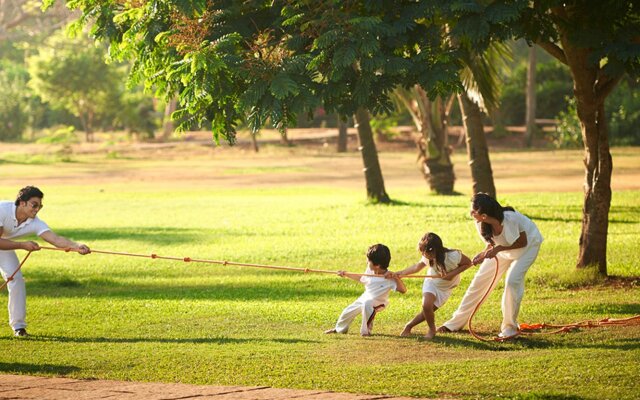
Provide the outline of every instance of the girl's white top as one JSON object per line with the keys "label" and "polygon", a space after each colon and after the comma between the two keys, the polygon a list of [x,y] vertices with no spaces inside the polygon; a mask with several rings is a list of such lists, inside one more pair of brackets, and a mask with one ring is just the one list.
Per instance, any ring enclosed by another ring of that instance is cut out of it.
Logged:
{"label": "girl's white top", "polygon": [[[438,308],[442,307],[450,296],[452,291],[459,283],[462,275],[458,274],[450,280],[446,280],[441,278],[425,278],[422,289],[422,293],[430,293],[436,296],[435,304]],[[458,267],[462,259],[462,253],[458,250],[451,250],[445,253],[444,265],[446,272],[450,272]],[[436,268],[430,266],[428,270],[428,275],[439,275],[440,271]],[[423,256],[420,262],[429,265],[429,260]]]}
{"label": "girl's white top", "polygon": [[[504,219],[502,223],[503,228],[501,234],[492,236],[495,245],[508,246],[512,245],[519,237],[521,232],[525,232],[527,239],[527,246],[517,249],[501,251],[499,254],[508,259],[518,259],[531,245],[541,245],[543,238],[535,223],[531,219],[516,211],[504,211]],[[481,222],[476,222],[476,228],[481,235]]]}

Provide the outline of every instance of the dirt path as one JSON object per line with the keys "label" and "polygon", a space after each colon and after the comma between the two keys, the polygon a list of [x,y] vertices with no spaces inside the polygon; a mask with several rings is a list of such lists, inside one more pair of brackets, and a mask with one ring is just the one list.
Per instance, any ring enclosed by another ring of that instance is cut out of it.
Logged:
{"label": "dirt path", "polygon": [[394,397],[382,395],[365,395],[314,390],[279,389],[266,387],[217,386],[178,384],[146,383],[100,380],[82,380],[63,378],[38,377],[23,375],[0,375],[0,399],[76,400],[100,399],[121,400],[167,400],[190,399],[202,400],[206,399],[225,400],[223,399],[260,400],[306,399],[313,400],[415,400],[415,398],[401,397]]}
{"label": "dirt path", "polygon": [[[352,188],[365,188],[361,156],[352,142],[348,153],[336,153],[333,144],[325,146],[321,143],[297,144],[293,147],[266,145],[257,153],[246,147],[212,146],[210,141],[199,138],[191,141],[164,143],[119,144],[107,147],[102,144],[81,144],[73,146],[72,162],[52,162],[42,158],[50,156],[57,151],[44,145],[26,144],[3,144],[0,153],[0,167],[3,177],[3,186],[22,186],[26,182],[41,185],[90,185],[162,183],[180,188],[218,188],[271,187],[310,185]],[[490,156],[498,193],[529,192],[579,192],[583,190],[584,173],[581,150],[559,151],[496,151]],[[394,190],[406,188],[429,190],[416,163],[416,153],[409,143],[380,143],[380,160],[387,190],[393,198]],[[636,148],[614,148],[612,152],[615,166],[612,181],[612,190],[640,190],[640,151]],[[462,193],[469,193],[471,189],[470,171],[464,149],[456,149],[453,154],[454,169],[456,177],[455,190]]]}

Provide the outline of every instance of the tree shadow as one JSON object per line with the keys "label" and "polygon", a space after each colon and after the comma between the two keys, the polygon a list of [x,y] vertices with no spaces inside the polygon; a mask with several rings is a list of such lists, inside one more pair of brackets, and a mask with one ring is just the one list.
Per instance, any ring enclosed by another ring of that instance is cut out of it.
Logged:
{"label": "tree shadow", "polygon": [[[405,201],[403,200],[393,199],[388,203],[382,203],[370,202],[366,203],[367,206],[371,205],[372,206],[408,206],[416,208],[430,208],[434,207],[434,204],[430,204],[426,202]],[[453,204],[437,204],[437,208],[445,208],[464,209],[466,210],[465,205]],[[455,197],[463,194],[459,194],[443,195],[433,195],[437,198]]]}
{"label": "tree shadow", "polygon": [[[582,223],[582,218],[553,217],[545,217],[530,213],[525,214],[534,221],[541,221],[562,222],[566,223],[570,222],[577,223]],[[610,218],[609,219],[609,223],[616,224],[635,224],[639,221],[635,220]]]}
{"label": "tree shadow", "polygon": [[141,283],[125,283],[107,279],[99,279],[79,280],[68,277],[54,278],[41,278],[31,276],[28,284],[29,296],[35,296],[49,298],[63,298],[68,297],[85,298],[89,292],[92,298],[114,298],[144,300],[152,300],[156,299],[169,300],[198,299],[216,301],[234,301],[238,302],[267,300],[280,301],[284,300],[291,301],[322,299],[330,298],[339,301],[344,298],[345,306],[355,294],[353,288],[345,286],[335,286],[325,285],[321,287],[300,289],[300,282],[294,280],[278,282],[277,287],[271,286],[262,286],[258,283],[249,283],[231,282],[195,285],[194,284],[169,286],[165,284]]}
{"label": "tree shadow", "polygon": [[[621,338],[599,343],[591,341],[587,343],[574,341],[570,340],[566,341],[552,340],[553,335],[543,333],[545,332],[521,335],[511,340],[504,342],[483,342],[476,339],[470,335],[460,335],[464,332],[460,332],[455,334],[449,334],[436,336],[432,341],[425,341],[425,343],[438,343],[453,347],[461,347],[469,349],[490,351],[494,352],[505,351],[515,351],[535,349],[601,349],[627,351],[629,350],[634,351],[640,350],[640,338]],[[586,328],[577,331],[561,334],[568,335],[584,332],[590,328]],[[477,332],[480,336],[489,338],[494,336],[481,332]],[[572,339],[565,336],[562,339]],[[416,339],[414,336],[407,339]]]}
{"label": "tree shadow", "polygon": [[45,374],[66,375],[80,370],[80,368],[74,366],[70,366],[50,364],[37,364],[15,363],[0,362],[0,372],[10,374],[8,373],[27,374]]}
{"label": "tree shadow", "polygon": [[165,245],[172,245],[184,243],[191,243],[205,238],[209,241],[218,237],[256,237],[257,233],[240,228],[220,227],[212,227],[205,229],[191,229],[162,226],[151,226],[147,227],[97,227],[89,229],[80,228],[64,229],[54,229],[56,233],[66,237],[70,237],[83,242],[100,241],[109,241],[122,240],[133,241],[146,244]]}
{"label": "tree shadow", "polygon": [[[215,344],[222,345],[226,344],[265,343],[296,344],[315,344],[320,342],[318,341],[302,339],[278,338],[235,338],[223,337],[201,338],[161,338],[141,337],[125,338],[103,337],[74,337],[51,335],[30,335],[27,340],[29,341],[44,342],[81,343],[123,343],[127,344],[134,343],[164,343],[187,344]],[[0,337],[0,341],[4,340],[11,341],[16,339],[9,337],[4,338]]]}

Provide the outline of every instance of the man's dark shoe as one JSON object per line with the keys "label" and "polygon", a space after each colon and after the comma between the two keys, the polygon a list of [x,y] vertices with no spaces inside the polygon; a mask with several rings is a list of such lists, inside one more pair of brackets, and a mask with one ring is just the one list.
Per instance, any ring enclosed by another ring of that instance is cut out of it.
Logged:
{"label": "man's dark shoe", "polygon": [[14,331],[14,336],[17,337],[27,337],[28,335],[27,330],[23,328],[19,328]]}

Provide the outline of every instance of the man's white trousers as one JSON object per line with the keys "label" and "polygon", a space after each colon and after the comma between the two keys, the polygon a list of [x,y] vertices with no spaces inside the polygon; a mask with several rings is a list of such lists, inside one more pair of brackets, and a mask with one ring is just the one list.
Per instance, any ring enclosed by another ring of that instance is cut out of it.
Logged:
{"label": "man's white trousers", "polygon": [[[9,323],[13,330],[26,328],[26,290],[25,283],[23,278],[22,271],[19,271],[7,285],[8,293],[8,301]],[[5,281],[12,275],[19,265],[18,257],[14,251],[9,250],[7,251],[0,251],[0,270],[2,277]]]}

